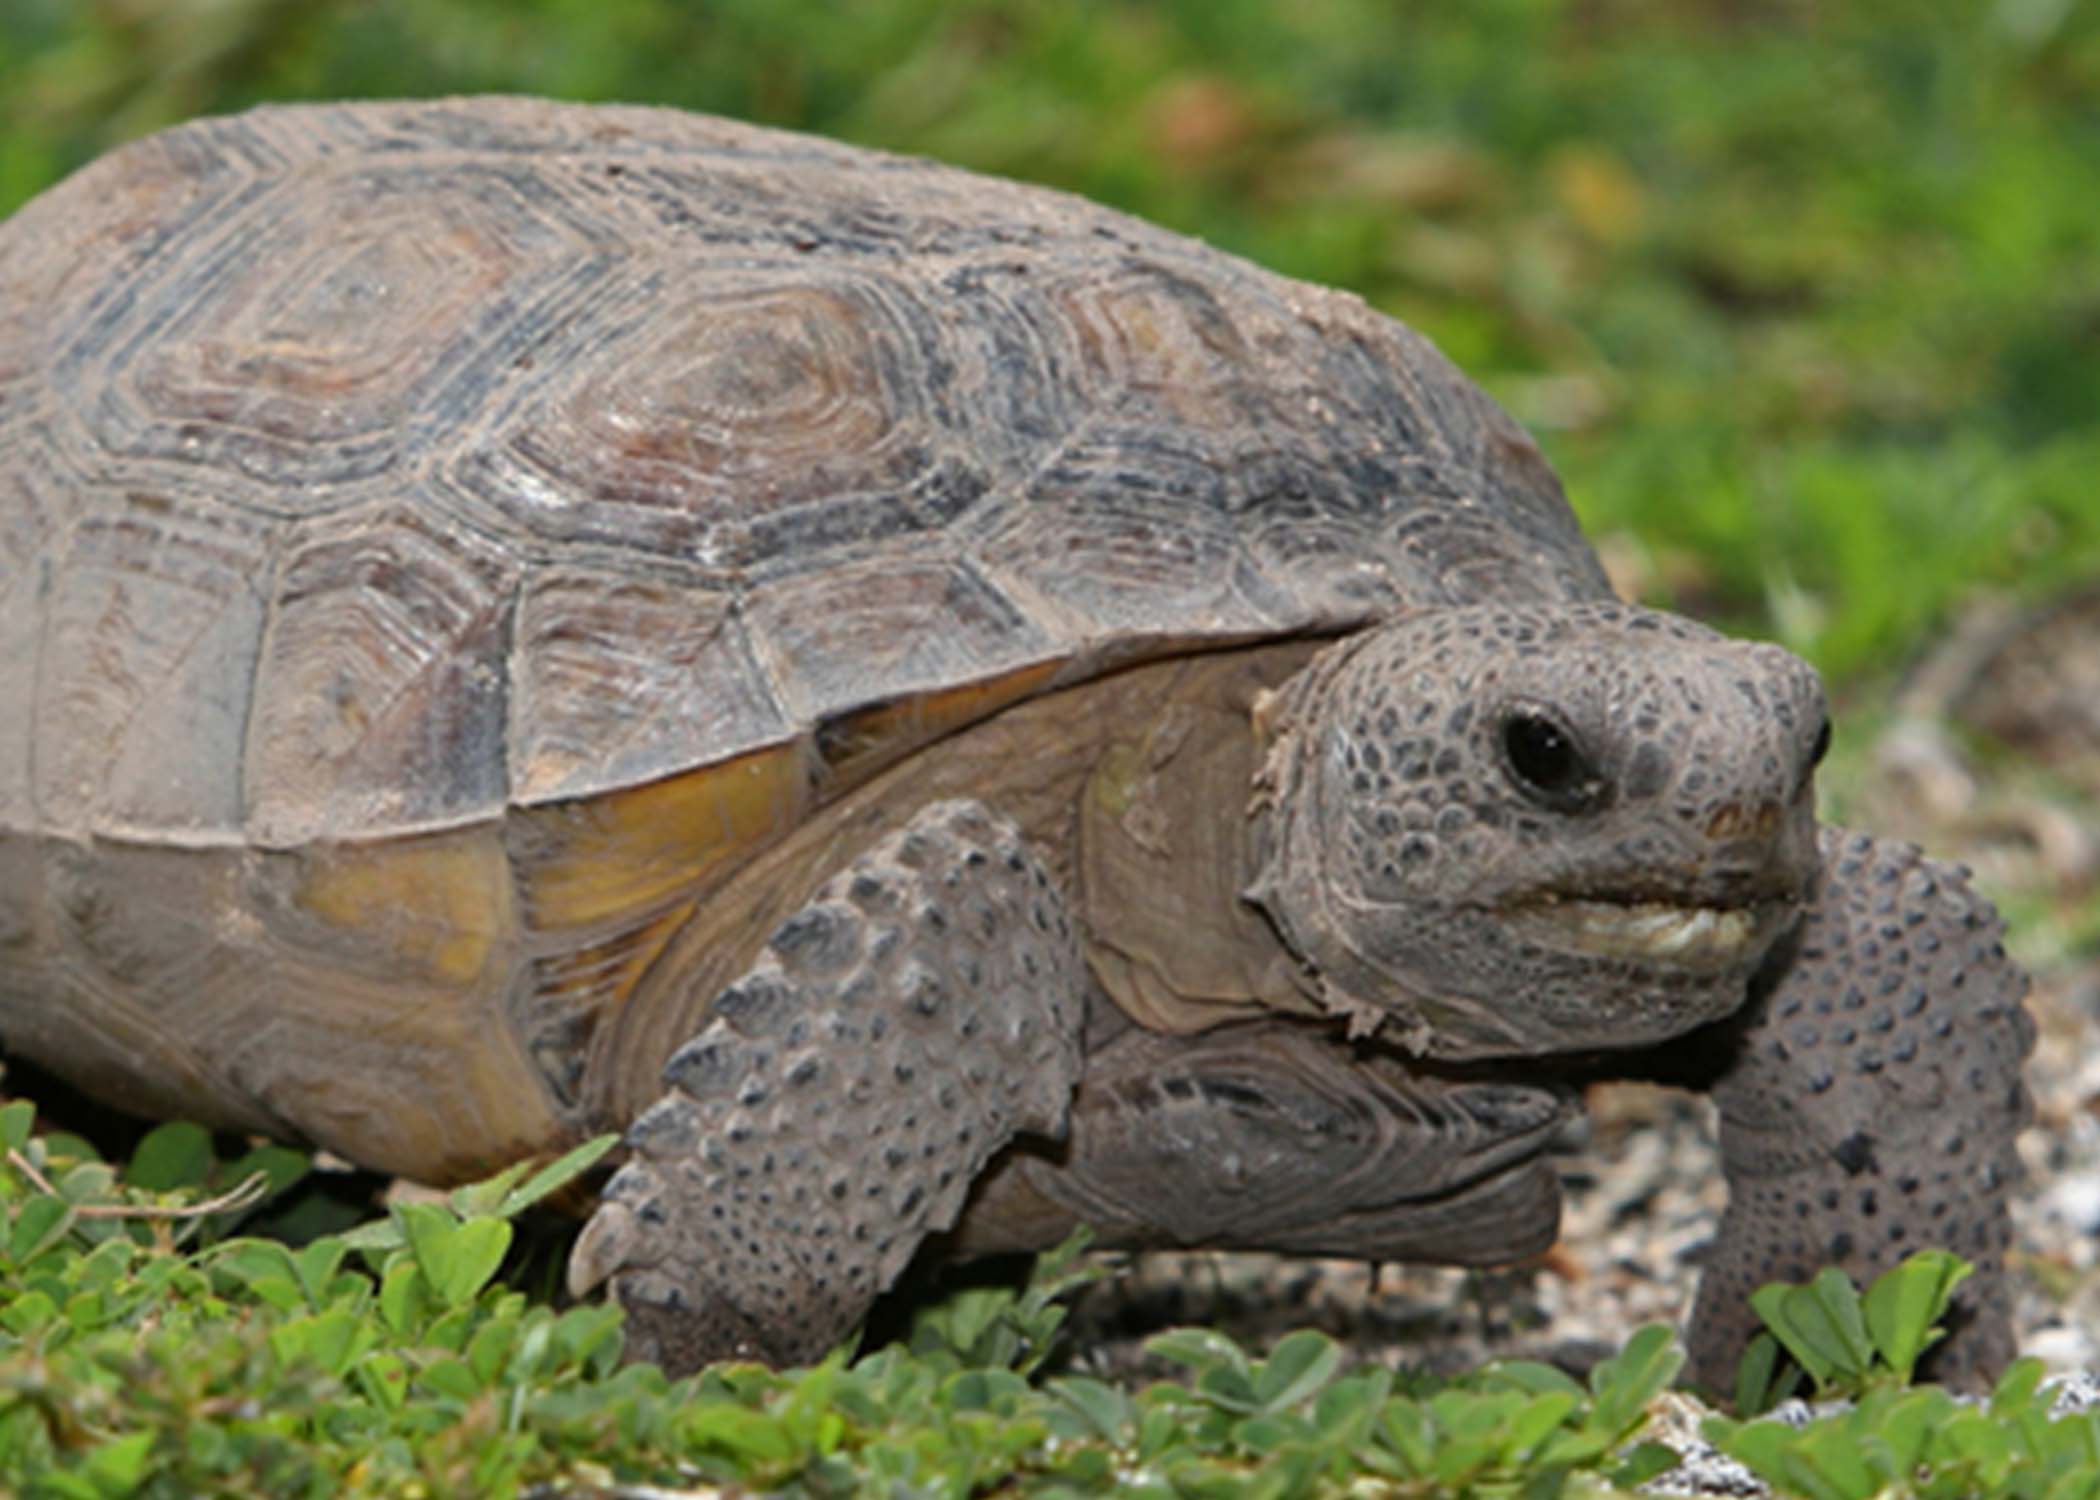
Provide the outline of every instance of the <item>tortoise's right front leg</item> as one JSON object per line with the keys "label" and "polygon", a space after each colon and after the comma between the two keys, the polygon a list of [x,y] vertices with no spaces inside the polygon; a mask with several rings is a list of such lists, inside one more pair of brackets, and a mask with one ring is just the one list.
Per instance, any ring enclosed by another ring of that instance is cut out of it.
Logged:
{"label": "tortoise's right front leg", "polygon": [[628,1131],[632,1160],[614,1177],[572,1256],[569,1285],[578,1295],[605,1280],[628,1311],[629,1353],[677,1372],[731,1356],[782,1365],[815,1360],[853,1329],[905,1266],[924,1235],[949,1227],[986,1160],[1018,1132],[1061,1136],[1079,1072],[1084,968],[1062,899],[1013,826],[971,801],[937,803],[834,879],[774,933],[757,965],[713,1002],[709,1024],[665,1065],[666,1092]]}

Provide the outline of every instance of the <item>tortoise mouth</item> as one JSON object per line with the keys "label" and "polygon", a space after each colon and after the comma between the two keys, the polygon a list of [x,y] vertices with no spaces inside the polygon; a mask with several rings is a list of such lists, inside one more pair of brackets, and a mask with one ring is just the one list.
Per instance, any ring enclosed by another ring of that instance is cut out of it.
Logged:
{"label": "tortoise mouth", "polygon": [[1504,919],[1519,938],[1540,946],[1593,957],[1639,962],[1704,973],[1732,970],[1758,958],[1798,908],[1794,900],[1766,899],[1724,906],[1682,903],[1648,897],[1608,898],[1571,898],[1548,892],[1531,896],[1504,909]]}

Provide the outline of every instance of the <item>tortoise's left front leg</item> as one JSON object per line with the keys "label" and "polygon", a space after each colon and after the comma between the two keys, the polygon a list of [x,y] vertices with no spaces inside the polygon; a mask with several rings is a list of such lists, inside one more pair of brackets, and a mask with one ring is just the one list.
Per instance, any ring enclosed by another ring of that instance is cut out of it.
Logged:
{"label": "tortoise's left front leg", "polygon": [[676,1374],[724,1357],[783,1365],[816,1360],[854,1327],[927,1235],[949,1227],[983,1164],[1017,1133],[1062,1134],[1079,1069],[1085,969],[1059,891],[1014,824],[972,801],[936,803],[837,875],[774,933],[753,969],[713,1000],[709,1024],[666,1063],[664,1095],[632,1124],[626,1141],[632,1152],[573,1251],[569,1281],[577,1294],[605,1281],[626,1308],[630,1357],[654,1359]]}
{"label": "tortoise's left front leg", "polygon": [[1728,1392],[1740,1354],[1759,1326],[1746,1298],[1766,1281],[1806,1281],[1824,1264],[1841,1267],[1863,1284],[1919,1248],[1949,1248],[1977,1266],[1956,1294],[1947,1339],[1927,1355],[1925,1375],[1960,1385],[1984,1385],[2015,1356],[2004,1255],[2012,1237],[2007,1198],[2020,1173],[2014,1142],[2032,1114],[2020,1071],[2035,1031],[2022,1004],[2027,978],[2002,948],[2002,923],[1959,869],[1925,857],[1914,847],[1843,830],[1824,829],[1822,892],[1795,940],[1768,965],[1727,1069],[1714,1086],[1730,1200],[1712,1256],[1702,1275],[1689,1333],[1692,1378],[1711,1391]]}

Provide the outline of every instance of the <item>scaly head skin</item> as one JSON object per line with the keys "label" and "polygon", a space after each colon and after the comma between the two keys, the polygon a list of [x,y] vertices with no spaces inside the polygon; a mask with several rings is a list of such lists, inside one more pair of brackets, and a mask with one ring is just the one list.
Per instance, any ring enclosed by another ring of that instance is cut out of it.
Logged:
{"label": "scaly head skin", "polygon": [[1812,899],[1818,866],[1811,776],[1829,736],[1824,696],[1813,670],[1779,647],[1734,641],[1673,615],[1604,603],[1538,608],[1483,606],[1420,612],[1335,647],[1261,709],[1271,744],[1257,790],[1256,874],[1248,892],[1307,966],[1321,1002],[1363,1032],[1385,1023],[1415,1052],[1457,1059],[1637,1046],[1681,1033],[1736,1010],[1759,963]]}

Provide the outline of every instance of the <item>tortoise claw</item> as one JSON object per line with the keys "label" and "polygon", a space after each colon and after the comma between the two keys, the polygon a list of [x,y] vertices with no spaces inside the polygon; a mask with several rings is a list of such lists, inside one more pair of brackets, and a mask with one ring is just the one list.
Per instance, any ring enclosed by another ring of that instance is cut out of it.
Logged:
{"label": "tortoise claw", "polygon": [[572,1248],[567,1268],[566,1284],[569,1296],[580,1301],[631,1264],[640,1239],[640,1229],[634,1214],[623,1204],[609,1199],[594,1214]]}

